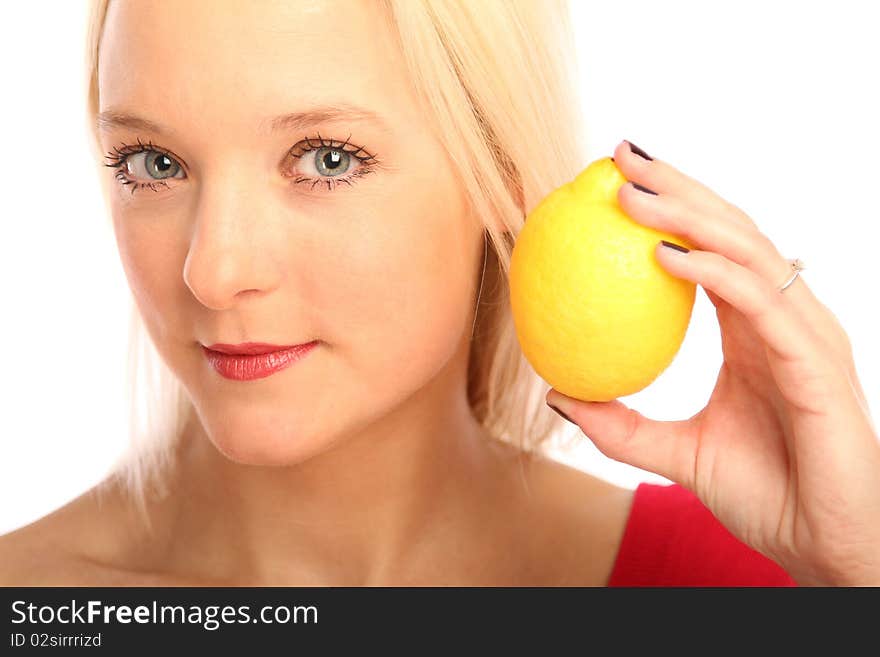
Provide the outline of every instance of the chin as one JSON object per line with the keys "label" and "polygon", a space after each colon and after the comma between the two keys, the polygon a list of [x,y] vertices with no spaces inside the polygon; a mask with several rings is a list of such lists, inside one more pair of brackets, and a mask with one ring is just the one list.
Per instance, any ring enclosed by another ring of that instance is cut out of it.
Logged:
{"label": "chin", "polygon": [[203,418],[203,425],[210,441],[223,456],[236,464],[258,466],[285,466],[298,464],[326,449],[328,441],[313,435],[307,435],[302,427],[298,427],[296,422],[262,418],[261,422],[251,415],[240,422],[225,415],[218,418]]}

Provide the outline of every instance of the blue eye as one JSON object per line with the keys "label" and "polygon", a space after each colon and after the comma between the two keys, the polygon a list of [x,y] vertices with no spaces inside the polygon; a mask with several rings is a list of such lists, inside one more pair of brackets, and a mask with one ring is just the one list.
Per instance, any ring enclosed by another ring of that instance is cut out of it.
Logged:
{"label": "blue eye", "polygon": [[[338,142],[323,139],[319,134],[316,138],[307,138],[290,148],[286,155],[302,165],[304,171],[287,172],[286,164],[284,175],[293,179],[293,184],[310,184],[310,191],[317,185],[326,185],[328,192],[343,183],[351,186],[354,180],[372,172],[379,162],[375,157],[361,148],[351,146],[348,141]],[[115,177],[124,185],[130,185],[132,195],[136,189],[147,188],[157,191],[160,186],[169,187],[167,180],[175,178],[182,179],[186,177],[178,160],[166,150],[149,142],[145,144],[138,138],[136,145],[123,144],[107,154],[108,163],[104,165],[117,169]]]}
{"label": "blue eye", "polygon": [[143,151],[129,156],[126,161],[126,165],[129,173],[136,175],[139,168],[144,170],[149,177],[161,180],[170,177],[177,177],[176,174],[183,172],[179,164],[172,158],[166,154],[158,151]]}
{"label": "blue eye", "polygon": [[114,147],[114,153],[107,153],[108,162],[105,166],[116,168],[117,172],[115,176],[122,185],[131,185],[131,193],[146,186],[156,192],[160,185],[168,187],[166,179],[173,178],[185,178],[184,172],[178,161],[163,149],[155,146],[150,142],[144,144],[138,139],[138,145],[125,145],[121,147]]}
{"label": "blue eye", "polygon": [[[307,139],[291,148],[288,155],[302,163],[306,171],[300,172],[308,175],[284,174],[294,178],[294,184],[309,184],[311,189],[320,184],[326,184],[328,191],[343,183],[351,185],[353,180],[364,176],[373,171],[377,161],[375,157],[360,148],[345,149],[349,141],[341,142],[326,141],[318,135],[316,145],[312,145],[312,139]],[[350,165],[355,162],[353,171]]]}

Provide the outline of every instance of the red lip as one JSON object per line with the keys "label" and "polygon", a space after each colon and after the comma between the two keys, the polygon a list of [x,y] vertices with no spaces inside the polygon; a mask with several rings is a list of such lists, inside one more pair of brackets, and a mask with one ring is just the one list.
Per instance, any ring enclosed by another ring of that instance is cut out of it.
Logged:
{"label": "red lip", "polygon": [[244,343],[236,345],[216,344],[207,347],[203,346],[203,350],[209,363],[224,378],[243,381],[264,378],[288,367],[308,354],[319,341],[315,340],[311,342],[299,345],[287,346],[272,345],[264,343]]}
{"label": "red lip", "polygon": [[208,349],[225,354],[236,355],[257,355],[264,354],[296,348],[303,348],[313,343],[306,343],[298,345],[275,345],[266,343],[252,342],[248,342],[235,345],[220,343],[213,344],[206,347]]}

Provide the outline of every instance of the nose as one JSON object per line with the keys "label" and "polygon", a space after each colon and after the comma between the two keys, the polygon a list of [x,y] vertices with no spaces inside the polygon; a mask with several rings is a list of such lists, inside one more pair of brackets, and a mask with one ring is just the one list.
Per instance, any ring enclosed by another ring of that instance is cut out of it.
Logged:
{"label": "nose", "polygon": [[273,218],[283,215],[279,208],[271,208],[271,193],[269,188],[235,175],[228,175],[203,182],[196,203],[190,245],[183,269],[184,280],[195,297],[206,307],[216,310],[228,309],[247,296],[267,294],[278,287],[282,276],[279,246],[285,243],[279,233],[281,228]]}

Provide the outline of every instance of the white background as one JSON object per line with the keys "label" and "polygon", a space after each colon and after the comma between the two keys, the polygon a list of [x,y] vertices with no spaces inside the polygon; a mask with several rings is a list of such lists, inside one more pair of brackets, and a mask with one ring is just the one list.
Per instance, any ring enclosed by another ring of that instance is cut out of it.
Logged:
{"label": "white background", "polygon": [[[745,3],[572,1],[572,11],[580,41],[575,55],[580,63],[590,160],[609,155],[619,141],[626,138],[706,184],[749,214],[787,257],[801,257],[809,268],[801,275],[843,323],[854,345],[858,370],[875,418],[880,410],[880,367],[877,257],[880,138],[876,68],[880,53],[870,1]],[[0,267],[3,295],[0,450],[0,534],[47,514],[100,480],[125,444],[124,365],[126,353],[128,293],[96,179],[105,173],[90,160],[86,139],[83,95],[84,1],[4,2],[0,33],[3,91],[0,120],[5,147],[0,161],[2,240]],[[713,306],[699,289],[691,325],[677,359],[650,387],[622,401],[655,419],[683,419],[697,412],[709,398],[721,360],[720,339]],[[584,439],[563,459],[626,487],[662,478],[609,460]]]}

